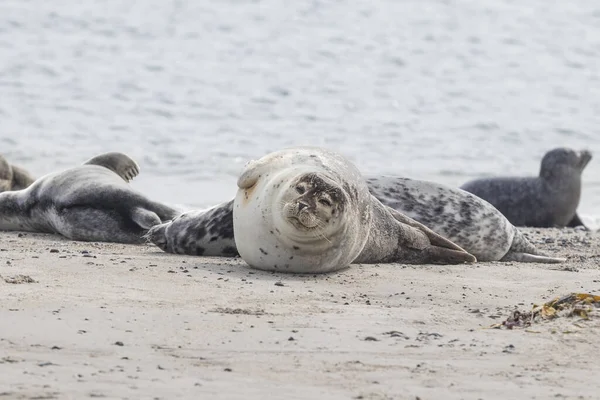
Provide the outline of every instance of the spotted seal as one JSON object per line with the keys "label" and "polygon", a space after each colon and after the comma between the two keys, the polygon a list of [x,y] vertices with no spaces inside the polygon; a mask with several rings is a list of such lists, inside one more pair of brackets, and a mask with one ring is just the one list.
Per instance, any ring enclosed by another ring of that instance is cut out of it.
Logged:
{"label": "spotted seal", "polygon": [[338,153],[314,147],[297,147],[274,152],[248,164],[238,179],[238,193],[233,201],[223,203],[208,210],[188,212],[167,223],[151,228],[146,237],[166,252],[212,256],[231,255],[237,253],[252,267],[266,270],[305,273],[317,273],[335,271],[354,263],[368,264],[393,262],[419,264],[428,263],[450,264],[476,261],[475,257],[416,221],[382,204],[369,193],[367,185],[357,168]]}
{"label": "spotted seal", "polygon": [[432,182],[392,176],[381,176],[377,177],[366,177],[370,192],[383,203],[414,219],[460,246],[468,252],[476,256],[479,261],[513,261],[524,262],[557,263],[565,261],[561,258],[551,257],[537,250],[533,244],[493,206],[484,200],[463,190]]}
{"label": "spotted seal", "polygon": [[238,189],[233,205],[233,222],[235,243],[242,259],[253,268],[265,270],[298,273],[322,273],[336,271],[355,263],[369,264],[394,262],[416,264],[436,263],[451,264],[477,261],[474,257],[453,243],[415,221],[384,205],[370,194],[366,182],[357,168],[339,153],[318,147],[293,147],[273,152],[247,164],[237,181]]}
{"label": "spotted seal", "polygon": [[0,230],[57,233],[74,240],[131,243],[143,243],[143,236],[149,228],[173,218],[178,214],[177,210],[150,200],[130,188],[128,182],[139,174],[139,167],[131,158],[121,153],[111,152],[96,156],[79,166],[41,177],[25,189],[0,193]]}
{"label": "spotted seal", "polygon": [[1,154],[0,156],[0,192],[8,191],[12,191],[24,189],[32,184],[34,181],[33,177],[24,169],[18,166],[10,164]]}
{"label": "spotted seal", "polygon": [[461,189],[471,193],[489,202],[501,212],[514,226],[539,227],[572,227],[584,225],[576,211],[579,203],[581,192],[581,176],[584,169],[592,158],[591,152],[584,150],[577,152],[568,148],[556,148],[547,152],[542,159],[539,176],[535,177],[502,177],[472,180],[462,185]]}
{"label": "spotted seal", "polygon": [[[487,202],[465,191],[432,182],[389,176],[367,176],[366,180],[370,193],[382,203],[419,222],[452,241],[473,255],[480,261],[510,261],[552,263],[564,262],[563,258],[552,257],[538,251],[532,243],[497,210]],[[166,252],[180,254],[214,256],[238,256],[233,229],[233,199],[206,210],[192,211],[185,213],[171,221],[152,228],[147,235],[149,240]]]}

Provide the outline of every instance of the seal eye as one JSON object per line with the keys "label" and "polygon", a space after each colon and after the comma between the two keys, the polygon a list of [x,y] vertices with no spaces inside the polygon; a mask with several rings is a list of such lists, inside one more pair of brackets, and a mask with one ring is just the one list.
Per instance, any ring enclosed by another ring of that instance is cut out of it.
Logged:
{"label": "seal eye", "polygon": [[319,203],[324,206],[331,207],[331,202],[329,200],[325,199],[321,199],[320,198]]}
{"label": "seal eye", "polygon": [[295,188],[297,192],[297,193],[302,194],[306,192],[305,188],[304,187],[304,186],[299,185]]}

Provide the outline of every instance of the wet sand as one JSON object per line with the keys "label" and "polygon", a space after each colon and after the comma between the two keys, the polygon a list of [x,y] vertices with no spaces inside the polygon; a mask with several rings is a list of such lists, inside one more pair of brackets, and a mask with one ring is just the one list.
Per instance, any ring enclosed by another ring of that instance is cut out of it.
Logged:
{"label": "wet sand", "polygon": [[540,249],[569,258],[564,264],[481,263],[457,266],[357,265],[335,274],[298,276],[250,270],[241,260],[168,255],[149,245],[132,246],[68,241],[53,235],[0,233],[0,399],[78,399],[95,397],[115,399],[307,399],[500,399],[597,398],[600,391],[598,356],[600,319],[560,318],[535,324],[528,329],[485,329],[506,319],[514,309],[531,310],[531,306],[571,292],[600,293],[599,234],[567,229],[525,230]]}

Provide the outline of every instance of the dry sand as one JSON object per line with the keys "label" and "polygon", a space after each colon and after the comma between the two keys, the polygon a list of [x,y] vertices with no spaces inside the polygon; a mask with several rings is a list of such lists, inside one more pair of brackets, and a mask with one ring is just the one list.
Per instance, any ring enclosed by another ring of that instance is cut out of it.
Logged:
{"label": "dry sand", "polygon": [[250,269],[238,259],[220,259],[167,255],[151,245],[134,246],[71,242],[52,235],[0,233],[0,399],[83,399],[88,397],[143,399],[503,399],[600,398],[599,319],[580,321],[576,318],[561,318],[536,324],[529,329],[483,329],[506,319],[515,307],[529,311],[533,305],[570,292],[600,292],[599,253],[600,235],[571,229],[526,230],[541,249],[570,258],[563,265],[486,263],[458,266],[355,265],[348,269],[331,275],[303,276],[267,273]]}

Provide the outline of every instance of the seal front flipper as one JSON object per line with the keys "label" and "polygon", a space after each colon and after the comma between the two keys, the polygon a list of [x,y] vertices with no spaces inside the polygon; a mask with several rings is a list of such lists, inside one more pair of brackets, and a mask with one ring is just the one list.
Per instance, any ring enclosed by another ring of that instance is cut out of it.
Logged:
{"label": "seal front flipper", "polygon": [[[477,262],[476,257],[431,231],[427,228],[423,228],[415,221],[386,206],[375,199],[371,202],[373,206],[373,223],[369,232],[368,240],[361,253],[354,262],[367,264],[380,263],[433,264],[459,264]],[[432,243],[431,237],[435,242],[439,242],[442,246]],[[449,242],[451,248],[445,245]]]}
{"label": "seal front flipper", "polygon": [[107,152],[94,157],[83,164],[86,165],[96,165],[104,167],[113,171],[128,183],[131,180],[139,174],[139,166],[135,161],[125,154],[118,152]]}
{"label": "seal front flipper", "polygon": [[[445,246],[446,239],[440,242],[441,246],[433,242],[428,235],[422,230],[398,221],[400,226],[401,236],[404,236],[404,241],[400,244],[406,247],[405,254],[403,254],[402,260],[411,261],[416,264],[452,264],[473,263],[477,261],[476,257],[462,249],[458,250]],[[422,244],[423,240],[428,241],[428,245],[423,248]]]}
{"label": "seal front flipper", "polygon": [[424,225],[413,219],[405,215],[390,207],[386,206],[388,210],[396,220],[407,225],[417,229],[423,232],[428,238],[431,244],[440,247],[455,250],[461,252],[467,252],[465,250],[453,242],[436,233]]}

